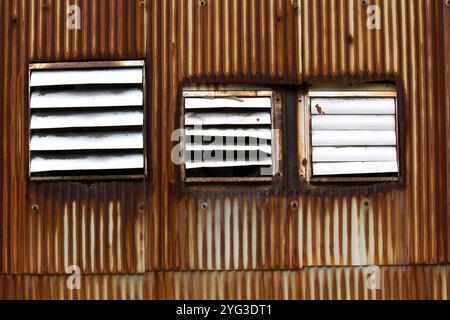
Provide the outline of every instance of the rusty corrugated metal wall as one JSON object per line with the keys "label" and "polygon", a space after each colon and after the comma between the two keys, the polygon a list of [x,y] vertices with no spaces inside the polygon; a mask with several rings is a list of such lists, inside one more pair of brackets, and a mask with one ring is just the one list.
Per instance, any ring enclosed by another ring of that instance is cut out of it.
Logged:
{"label": "rusty corrugated metal wall", "polygon": [[[0,0],[0,37],[5,40],[0,48],[1,196],[0,233],[0,297],[55,298],[130,298],[207,297],[252,298],[368,298],[374,293],[364,291],[366,278],[361,266],[382,265],[383,283],[375,298],[447,298],[449,285],[450,174],[450,39],[444,32],[450,27],[450,7],[440,0],[369,0],[369,4],[379,5],[382,13],[382,30],[370,30],[366,27],[367,9],[359,0],[300,0],[247,0],[207,0],[204,7],[196,0]],[[359,188],[334,188],[313,191],[303,185],[287,190],[192,191],[183,189],[171,159],[171,132],[177,127],[182,85],[190,83],[240,83],[260,85],[295,85],[392,80],[401,87],[404,118],[404,186],[381,184]],[[147,110],[149,177],[145,181],[104,183],[32,182],[28,180],[28,149],[27,72],[28,62],[115,60],[145,59],[147,66]],[[80,265],[85,278],[82,292],[71,293],[63,287],[65,265]],[[78,4],[82,12],[82,28],[78,31],[66,30],[66,7]],[[189,296],[180,296],[183,287],[193,287]],[[38,213],[31,210],[34,203],[39,205]],[[291,207],[292,201],[298,201],[298,210]],[[397,281],[398,287],[392,288],[391,281]],[[208,209],[202,209],[202,202],[208,203]]]}
{"label": "rusty corrugated metal wall", "polygon": [[[0,3],[2,14],[1,37],[6,40],[1,48],[2,74],[2,248],[1,272],[6,273],[38,273],[43,274],[64,273],[65,265],[80,265],[84,273],[131,273],[144,271],[144,218],[138,204],[144,201],[144,182],[121,182],[88,184],[56,182],[46,183],[31,183],[28,178],[28,103],[27,92],[28,72],[28,62],[52,61],[111,60],[145,58],[145,44],[143,40],[145,11],[134,1],[2,1]],[[66,27],[66,7],[76,3],[83,9],[82,32],[70,32]],[[31,209],[34,203],[39,205],[39,211],[34,213]]]}
{"label": "rusty corrugated metal wall", "polygon": [[4,276],[0,278],[1,287],[0,299],[119,299],[183,299],[187,300],[198,299],[253,299],[260,300],[283,299],[304,299],[308,300],[321,299],[346,300],[403,299],[448,299],[450,292],[449,280],[450,268],[443,266],[431,266],[401,267],[381,267],[381,290],[367,290],[366,267],[307,268],[297,271],[190,271],[172,271],[150,272],[140,275],[91,275],[83,277],[81,281],[82,290],[67,290],[65,276]]}

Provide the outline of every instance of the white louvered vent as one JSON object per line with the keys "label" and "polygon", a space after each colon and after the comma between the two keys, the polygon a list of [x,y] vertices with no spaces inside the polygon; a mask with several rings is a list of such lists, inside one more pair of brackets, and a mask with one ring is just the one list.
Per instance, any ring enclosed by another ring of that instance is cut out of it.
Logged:
{"label": "white louvered vent", "polygon": [[99,67],[97,63],[85,63],[80,66],[69,64],[50,64],[43,67],[39,64],[30,66],[30,176],[35,179],[48,178],[56,179],[64,178],[115,177],[133,177],[142,176],[144,172],[143,102],[143,83],[144,75],[143,62],[130,62],[112,63],[110,68],[106,63]]}
{"label": "white louvered vent", "polygon": [[332,92],[314,91],[310,93],[312,164],[312,177],[327,177],[351,176],[369,177],[398,176],[399,170],[397,135],[397,112],[395,91],[348,91]]}
{"label": "white louvered vent", "polygon": [[223,92],[219,96],[212,94],[201,96],[204,92],[199,91],[196,95],[191,94],[184,98],[185,153],[184,157],[185,165],[185,176],[187,181],[206,180],[236,181],[240,179],[261,180],[271,180],[273,171],[272,146],[272,92],[258,92],[251,96],[246,96],[241,93],[235,96],[233,92]]}

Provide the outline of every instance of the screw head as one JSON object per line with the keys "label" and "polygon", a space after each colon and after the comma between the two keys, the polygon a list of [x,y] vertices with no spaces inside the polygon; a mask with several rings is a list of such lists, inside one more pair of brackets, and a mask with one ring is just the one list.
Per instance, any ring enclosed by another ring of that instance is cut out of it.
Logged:
{"label": "screw head", "polygon": [[38,204],[34,203],[36,204],[33,204],[31,208],[33,212],[38,212],[39,208]]}
{"label": "screw head", "polygon": [[353,45],[354,41],[353,35],[349,35],[348,37],[348,41],[351,45],[352,43]]}
{"label": "screw head", "polygon": [[368,3],[368,1],[366,0],[362,0],[360,1],[361,5],[366,6]]}
{"label": "screw head", "polygon": [[450,0],[445,0],[444,4],[445,2],[445,5],[450,6]]}
{"label": "screw head", "polygon": [[144,208],[144,203],[139,203],[138,208],[140,209],[138,210],[143,210]]}
{"label": "screw head", "polygon": [[204,201],[201,205],[201,208],[205,210],[208,208],[208,204],[205,202]]}
{"label": "screw head", "polygon": [[204,6],[206,6],[206,0],[200,0],[199,3],[199,5],[203,7]]}
{"label": "screw head", "polygon": [[298,208],[298,202],[296,201],[292,201],[290,205],[291,209],[293,210],[297,210]]}

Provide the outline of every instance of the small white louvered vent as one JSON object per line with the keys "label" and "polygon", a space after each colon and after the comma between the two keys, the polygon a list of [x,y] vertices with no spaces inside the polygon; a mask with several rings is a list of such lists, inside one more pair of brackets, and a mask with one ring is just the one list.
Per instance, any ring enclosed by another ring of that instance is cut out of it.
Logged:
{"label": "small white louvered vent", "polygon": [[272,145],[272,92],[255,92],[249,96],[245,96],[245,92],[236,93],[224,91],[219,95],[209,92],[198,91],[184,96],[185,151],[184,156],[186,181],[199,181],[203,180],[214,181],[266,180],[271,180],[273,172]]}
{"label": "small white louvered vent", "polygon": [[335,177],[344,176],[353,177],[357,176],[368,177],[398,176],[399,170],[397,134],[397,118],[396,95],[395,91],[341,91],[337,92],[313,91],[309,93],[310,101],[311,123],[312,171],[312,177]]}
{"label": "small white louvered vent", "polygon": [[30,65],[30,175],[32,179],[45,179],[88,178],[93,176],[97,179],[103,177],[135,177],[142,176],[144,172],[143,102],[144,64],[138,61],[115,63],[99,63]]}

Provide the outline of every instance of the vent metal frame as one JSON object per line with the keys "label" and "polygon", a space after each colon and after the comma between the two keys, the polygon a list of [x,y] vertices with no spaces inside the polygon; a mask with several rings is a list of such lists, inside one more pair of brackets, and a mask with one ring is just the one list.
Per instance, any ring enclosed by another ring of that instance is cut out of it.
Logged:
{"label": "vent metal frame", "polygon": [[[345,86],[325,85],[309,88],[306,93],[300,95],[298,122],[299,130],[299,140],[304,147],[299,149],[299,172],[300,176],[306,178],[307,183],[341,183],[387,182],[397,182],[401,181],[402,164],[401,159],[401,148],[400,121],[398,92],[394,84],[359,84],[361,85]],[[388,174],[376,174],[370,173],[358,175],[344,175],[344,174],[332,176],[328,175],[324,176],[313,176],[312,141],[312,129],[311,100],[318,97],[343,98],[378,98],[383,97],[395,99],[395,121],[396,143],[396,150],[398,169],[398,173]],[[307,163],[301,163],[302,157]]]}
{"label": "vent metal frame", "polygon": [[[250,177],[186,177],[185,157],[186,153],[185,143],[187,139],[183,131],[183,140],[181,144],[181,150],[183,158],[181,166],[181,182],[189,184],[230,184],[235,183],[239,184],[246,183],[268,183],[275,182],[277,177],[281,177],[282,158],[281,131],[281,114],[282,106],[280,94],[275,90],[268,88],[253,88],[244,87],[235,88],[231,87],[218,90],[202,89],[186,88],[182,89],[182,97],[180,117],[180,127],[185,131],[185,98],[214,98],[227,97],[231,98],[236,97],[271,97],[271,132],[272,138],[271,143],[272,153],[271,157],[272,161],[272,176]],[[278,128],[278,134],[276,133]]]}
{"label": "vent metal frame", "polygon": [[[125,60],[103,61],[90,61],[68,62],[30,62],[28,65],[27,83],[28,95],[27,107],[28,159],[28,177],[30,181],[35,182],[68,181],[110,181],[133,180],[141,180],[147,178],[148,160],[147,156],[148,152],[147,133],[147,101],[146,64],[144,59],[141,60]],[[143,143],[143,162],[142,174],[113,174],[99,175],[94,173],[91,175],[65,175],[43,176],[32,176],[31,171],[31,126],[31,109],[30,105],[31,101],[31,73],[35,70],[47,70],[98,69],[102,68],[121,69],[119,68],[134,67],[142,69],[142,80],[143,102],[142,108],[143,112],[143,123],[142,127]]]}

